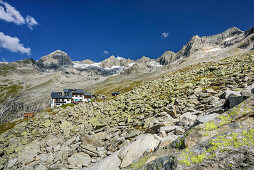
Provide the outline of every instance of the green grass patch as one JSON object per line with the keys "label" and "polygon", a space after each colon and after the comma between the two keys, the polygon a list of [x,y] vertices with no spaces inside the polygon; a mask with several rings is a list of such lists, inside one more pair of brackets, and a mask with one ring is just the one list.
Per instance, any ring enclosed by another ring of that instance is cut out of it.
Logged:
{"label": "green grass patch", "polygon": [[7,123],[0,124],[0,134],[4,133],[5,132],[10,129],[11,129],[16,125],[23,122],[27,121],[27,119],[20,119],[20,120],[9,122],[5,122]]}
{"label": "green grass patch", "polygon": [[73,107],[76,105],[72,103],[67,103],[69,104],[65,104],[59,107],[63,108],[67,108],[68,106]]}

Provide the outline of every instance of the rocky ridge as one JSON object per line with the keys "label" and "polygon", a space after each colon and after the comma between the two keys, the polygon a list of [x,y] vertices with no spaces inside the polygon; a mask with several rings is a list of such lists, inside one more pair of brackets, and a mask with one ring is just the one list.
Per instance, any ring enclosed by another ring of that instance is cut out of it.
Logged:
{"label": "rocky ridge", "polygon": [[247,51],[253,48],[254,36],[254,27],[244,32],[239,29],[235,27],[232,27],[223,32],[224,33],[208,36],[204,36],[200,37],[197,35],[193,36],[181,50],[175,54],[171,52],[167,52],[162,55],[158,60],[161,64],[167,65],[171,63],[176,61],[185,59],[190,58],[189,62],[196,60],[205,59],[216,56],[216,57],[221,58],[225,57],[246,51]]}
{"label": "rocky ridge", "polygon": [[[253,96],[244,103],[238,107],[241,113],[231,119],[229,112],[224,112],[250,96],[253,91],[254,76],[253,72],[254,54],[252,50],[251,52],[227,58],[218,62],[201,63],[178,70],[159,79],[143,84],[139,87],[103,102],[94,102],[87,104],[57,108],[43,111],[35,115],[33,119],[22,119],[2,125],[0,139],[1,153],[0,166],[9,169],[15,168],[26,169],[54,169],[67,168],[79,169],[83,168],[92,169],[118,169],[127,168],[134,169],[139,168],[152,169],[149,167],[170,166],[179,169],[190,167],[200,167],[199,163],[203,162],[203,156],[213,151],[193,150],[192,146],[206,146],[196,141],[204,141],[215,135],[219,131],[224,132],[223,125],[228,125],[236,130],[237,126],[228,124],[232,122],[241,122],[244,128],[251,120],[248,116],[252,113]],[[252,129],[244,129],[237,131],[237,135],[248,135],[252,135]],[[179,156],[164,157],[173,149]],[[196,132],[200,129],[204,131],[202,137]],[[247,162],[245,167],[250,167],[251,163]],[[163,153],[163,148],[170,148],[167,150]],[[187,146],[191,151],[184,150]],[[235,147],[236,152],[241,151]],[[191,155],[196,155],[193,160]],[[241,120],[242,116],[247,119]],[[247,156],[252,154],[248,151]],[[212,125],[210,121],[215,121]],[[226,127],[227,132],[231,132]],[[253,143],[249,143],[251,148]],[[190,131],[193,126],[194,130]],[[168,162],[169,164],[162,164]]]}

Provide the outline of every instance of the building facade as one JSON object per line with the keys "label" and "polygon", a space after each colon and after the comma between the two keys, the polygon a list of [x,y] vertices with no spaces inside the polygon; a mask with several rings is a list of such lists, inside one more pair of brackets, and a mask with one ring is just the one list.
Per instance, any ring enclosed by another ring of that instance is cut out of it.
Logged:
{"label": "building facade", "polygon": [[63,92],[52,92],[51,95],[51,108],[62,106],[62,105],[70,103],[86,102],[90,102],[92,97],[91,93],[84,93],[84,90],[82,89],[63,89]]}
{"label": "building facade", "polygon": [[70,93],[54,92],[52,92],[51,95],[51,108],[62,106],[63,104],[67,104],[72,102],[72,94]]}

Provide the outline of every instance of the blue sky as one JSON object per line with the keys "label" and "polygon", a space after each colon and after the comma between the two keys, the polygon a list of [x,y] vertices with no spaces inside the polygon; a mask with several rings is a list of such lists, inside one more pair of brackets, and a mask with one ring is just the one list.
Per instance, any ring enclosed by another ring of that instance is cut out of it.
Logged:
{"label": "blue sky", "polygon": [[220,33],[229,28],[235,26],[245,31],[254,26],[254,12],[253,8],[254,4],[253,0],[184,0],[80,0],[4,0],[0,0],[0,60],[13,61],[31,58],[37,60],[41,57],[59,49],[68,53],[73,61],[78,60],[90,59],[97,62],[109,57],[111,55],[120,56],[126,58],[137,59],[146,56],[152,58],[158,58],[164,52],[168,50],[178,52],[188,41],[192,36],[197,35],[202,36]]}

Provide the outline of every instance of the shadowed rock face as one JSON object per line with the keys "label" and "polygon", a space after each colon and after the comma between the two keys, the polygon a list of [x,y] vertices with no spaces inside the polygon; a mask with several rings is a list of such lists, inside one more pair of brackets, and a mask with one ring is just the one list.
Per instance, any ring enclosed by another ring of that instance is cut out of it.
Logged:
{"label": "shadowed rock face", "polygon": [[59,50],[55,51],[50,54],[41,58],[37,61],[37,65],[42,69],[58,69],[63,66],[70,66],[72,65],[72,61],[70,57],[64,52]]}
{"label": "shadowed rock face", "polygon": [[176,53],[175,53],[171,51],[166,51],[168,52],[165,52],[162,56],[157,59],[158,62],[162,65],[167,65],[173,62],[174,60],[175,62],[175,59]]}

